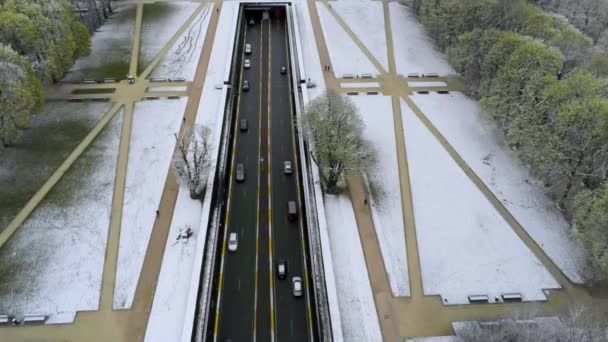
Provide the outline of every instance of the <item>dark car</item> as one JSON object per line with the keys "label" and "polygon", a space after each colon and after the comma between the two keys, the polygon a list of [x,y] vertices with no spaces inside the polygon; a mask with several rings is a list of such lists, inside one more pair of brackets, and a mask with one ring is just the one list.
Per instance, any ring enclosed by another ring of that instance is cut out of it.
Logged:
{"label": "dark car", "polygon": [[279,279],[285,279],[287,275],[288,270],[287,265],[287,261],[283,260],[279,260],[277,264],[277,275]]}
{"label": "dark car", "polygon": [[250,87],[248,79],[247,81],[246,79],[243,83],[242,89],[246,92],[249,91]]}
{"label": "dark car", "polygon": [[245,179],[245,173],[244,166],[242,163],[238,163],[240,164],[237,164],[236,173],[236,181],[239,182],[243,182]]}
{"label": "dark car", "polygon": [[285,66],[282,66],[280,72],[282,74],[286,74],[286,72],[287,70]]}
{"label": "dark car", "polygon": [[239,127],[240,131],[244,132],[248,130],[248,123],[247,119],[241,119],[240,121],[240,125]]}

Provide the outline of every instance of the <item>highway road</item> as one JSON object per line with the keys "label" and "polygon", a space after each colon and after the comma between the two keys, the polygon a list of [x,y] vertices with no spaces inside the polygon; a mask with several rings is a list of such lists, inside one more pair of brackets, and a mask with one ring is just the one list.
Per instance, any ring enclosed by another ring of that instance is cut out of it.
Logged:
{"label": "highway road", "polygon": [[[243,25],[240,37],[251,46],[251,54],[240,53],[251,62],[251,68],[244,69],[242,63],[238,67],[241,72],[234,131],[229,186],[219,273],[216,281],[218,288],[213,329],[214,341],[313,341],[314,335],[309,274],[307,270],[305,240],[296,145],[293,126],[294,118],[286,18],[284,9],[277,7],[268,11],[244,10],[248,22],[252,17],[256,23]],[[295,275],[304,279],[304,295],[300,297],[293,296],[291,280]],[[287,260],[288,272],[286,279],[278,279],[276,272],[277,260]],[[291,222],[288,218],[287,201],[297,201],[298,219]],[[238,233],[238,249],[233,253],[227,249],[228,237],[231,232]],[[236,165],[243,163],[245,170],[245,182],[236,182]],[[284,173],[284,161],[291,161],[295,171],[289,175]],[[248,121],[248,131],[240,131],[239,124],[244,119]],[[249,81],[250,91],[244,92],[241,87],[245,80]],[[287,67],[287,73],[281,74],[281,67]]]}

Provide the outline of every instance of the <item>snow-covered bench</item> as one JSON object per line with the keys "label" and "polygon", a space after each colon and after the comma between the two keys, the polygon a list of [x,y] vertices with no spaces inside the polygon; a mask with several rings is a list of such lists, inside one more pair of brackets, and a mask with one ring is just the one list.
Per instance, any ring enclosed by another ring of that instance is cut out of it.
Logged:
{"label": "snow-covered bench", "polygon": [[367,74],[363,74],[362,73],[361,78],[373,78],[373,75],[371,74],[369,74],[365,73]]}
{"label": "snow-covered bench", "polygon": [[522,301],[522,295],[519,293],[505,293],[501,295],[503,301],[508,302],[518,302]]}
{"label": "snow-covered bench", "polygon": [[150,82],[166,82],[169,81],[165,78],[152,78],[151,77]]}
{"label": "snow-covered bench", "polygon": [[418,78],[420,77],[418,73],[409,73],[408,76],[408,78]]}
{"label": "snow-covered bench", "polygon": [[104,78],[103,81],[103,83],[116,83],[116,79],[112,78]]}
{"label": "snow-covered bench", "polygon": [[22,323],[25,324],[42,324],[46,321],[47,317],[46,315],[40,314],[27,314],[26,316],[25,314]]}
{"label": "snow-covered bench", "polygon": [[0,325],[6,325],[10,323],[10,317],[7,315],[0,315]]}
{"label": "snow-covered bench", "polygon": [[176,78],[170,79],[168,80],[171,82],[185,82],[185,78],[181,77]]}
{"label": "snow-covered bench", "polygon": [[352,74],[344,74],[343,77],[345,79],[350,79],[354,78],[354,75]]}
{"label": "snow-covered bench", "polygon": [[488,303],[489,301],[489,297],[486,295],[470,295],[469,294],[468,299],[471,304],[485,303]]}
{"label": "snow-covered bench", "polygon": [[424,77],[432,78],[439,77],[437,73],[429,73],[427,74],[423,74],[423,78]]}

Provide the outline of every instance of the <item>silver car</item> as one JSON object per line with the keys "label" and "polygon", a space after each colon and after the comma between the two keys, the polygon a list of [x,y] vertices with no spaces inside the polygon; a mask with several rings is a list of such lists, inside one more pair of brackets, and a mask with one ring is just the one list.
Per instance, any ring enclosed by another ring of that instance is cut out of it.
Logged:
{"label": "silver car", "polygon": [[237,164],[236,173],[236,181],[239,182],[243,182],[245,179],[245,173],[244,166],[242,163],[238,163],[240,164]]}
{"label": "silver car", "polygon": [[231,234],[230,232],[228,243],[228,249],[230,252],[234,252],[237,250],[238,246],[238,238],[237,233],[233,232]]}
{"label": "silver car", "polygon": [[291,161],[284,161],[284,173],[288,175],[291,174],[292,174],[293,170]]}
{"label": "silver car", "polygon": [[249,69],[251,66],[250,60],[249,59],[245,59],[244,62],[243,66],[245,70],[246,69]]}
{"label": "silver car", "polygon": [[251,54],[251,44],[247,43],[245,45],[245,54]]}
{"label": "silver car", "polygon": [[294,276],[292,279],[292,287],[293,295],[296,297],[301,297],[303,293],[303,289],[302,278],[297,276]]}

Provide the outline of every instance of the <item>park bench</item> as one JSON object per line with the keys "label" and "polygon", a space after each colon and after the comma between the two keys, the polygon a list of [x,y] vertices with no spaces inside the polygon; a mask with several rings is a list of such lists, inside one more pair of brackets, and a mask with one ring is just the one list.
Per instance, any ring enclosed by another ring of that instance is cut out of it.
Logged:
{"label": "park bench", "polygon": [[427,74],[422,75],[429,78],[434,78],[439,77],[437,73],[429,73]]}
{"label": "park bench", "polygon": [[46,315],[40,314],[25,314],[22,323],[25,324],[42,324],[46,321],[47,317]]}
{"label": "park bench", "polygon": [[368,94],[366,95],[377,95],[380,93],[376,91],[370,91],[366,93]]}
{"label": "park bench", "polygon": [[373,75],[371,74],[369,74],[365,73],[367,74],[363,74],[362,73],[361,78],[373,78]]}
{"label": "park bench", "polygon": [[538,326],[538,322],[534,320],[530,319],[526,320],[516,320],[515,322],[523,328],[537,328]]}
{"label": "park bench", "polygon": [[418,94],[429,94],[429,91],[423,90],[421,91],[417,91]]}
{"label": "park bench", "polygon": [[177,78],[169,79],[170,82],[185,82],[185,78],[181,77]]}
{"label": "park bench", "polygon": [[112,78],[104,78],[103,81],[103,83],[116,83],[116,79]]}
{"label": "park bench", "polygon": [[470,295],[469,294],[468,299],[471,304],[488,303],[489,301],[489,297],[486,295]]}
{"label": "park bench", "polygon": [[409,73],[408,76],[408,78],[418,78],[420,77],[418,73]]}
{"label": "park bench", "polygon": [[0,315],[0,325],[5,325],[9,324],[11,320],[10,316],[6,315]]}
{"label": "park bench", "polygon": [[98,83],[94,80],[90,79],[86,79],[81,83],[88,84],[95,84]]}
{"label": "park bench", "polygon": [[436,92],[439,94],[449,94],[449,91],[445,90],[440,90]]}
{"label": "park bench", "polygon": [[347,95],[357,95],[360,93],[356,92],[347,92]]}
{"label": "park bench", "polygon": [[508,302],[521,302],[522,300],[522,295],[519,293],[505,293],[501,295],[503,301]]}
{"label": "park bench", "polygon": [[146,96],[145,99],[148,100],[158,100],[161,98],[154,96]]}
{"label": "park bench", "polygon": [[352,74],[344,74],[343,77],[345,79],[350,79],[354,78],[354,75]]}
{"label": "park bench", "polygon": [[161,82],[165,82],[169,81],[165,78],[152,78],[151,77],[150,82],[154,82],[156,83]]}

